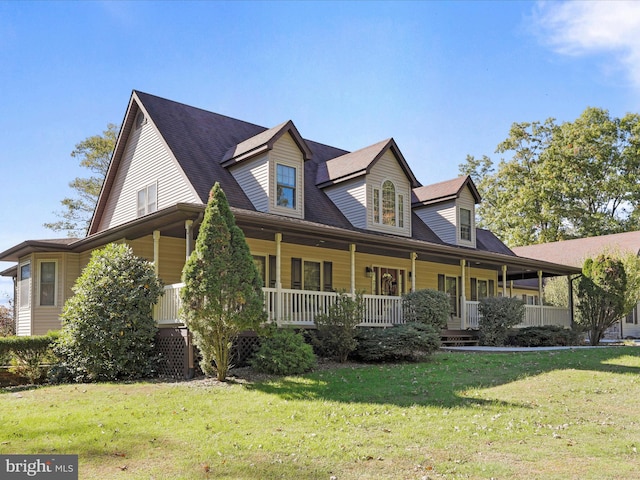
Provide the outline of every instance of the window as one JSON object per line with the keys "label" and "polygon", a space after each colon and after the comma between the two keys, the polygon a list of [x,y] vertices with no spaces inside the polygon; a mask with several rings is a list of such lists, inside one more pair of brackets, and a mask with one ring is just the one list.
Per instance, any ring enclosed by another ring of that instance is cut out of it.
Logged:
{"label": "window", "polygon": [[296,209],[296,168],[289,166],[277,164],[276,173],[277,192],[276,199],[277,206],[293,209]]}
{"label": "window", "polygon": [[380,193],[379,189],[374,189],[373,192],[373,211],[374,223],[380,223]]}
{"label": "window", "polygon": [[56,262],[52,261],[42,261],[40,265],[39,294],[39,305],[44,306],[55,306],[56,284]]}
{"label": "window", "polygon": [[263,256],[259,256],[253,255],[253,260],[260,277],[262,280],[263,285],[266,285],[266,258]]}
{"label": "window", "polygon": [[461,240],[471,241],[471,211],[468,209],[460,208],[460,236]]}
{"label": "window", "polygon": [[299,289],[314,291],[333,291],[332,278],[332,262],[327,262],[309,261],[298,258],[291,258],[291,289]]}
{"label": "window", "polygon": [[452,315],[458,316],[458,277],[451,277],[440,274],[438,276],[438,290],[446,293],[449,298],[451,309]]}
{"label": "window", "polygon": [[30,266],[30,262],[20,266],[20,280],[19,284],[20,298],[20,307],[29,307],[30,303],[30,279],[31,275]]}
{"label": "window", "polygon": [[157,211],[157,183],[153,183],[138,191],[137,196],[137,216],[140,217],[153,212]]}
{"label": "window", "polygon": [[380,189],[376,188],[373,189],[373,223],[402,228],[404,228],[404,195],[397,193],[395,186],[390,180],[385,180],[382,185],[382,195]]}
{"label": "window", "polygon": [[395,185],[390,181],[388,180],[383,183],[382,192],[382,223],[386,225],[396,226],[396,206]]}

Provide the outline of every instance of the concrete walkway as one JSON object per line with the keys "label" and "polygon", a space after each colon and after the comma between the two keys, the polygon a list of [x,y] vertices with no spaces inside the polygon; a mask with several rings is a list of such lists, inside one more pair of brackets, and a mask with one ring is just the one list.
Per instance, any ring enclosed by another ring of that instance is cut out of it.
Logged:
{"label": "concrete walkway", "polygon": [[568,350],[590,349],[597,348],[609,348],[621,345],[602,345],[600,346],[564,346],[542,347],[501,347],[477,346],[441,347],[441,351],[457,351],[466,352],[489,353],[521,353],[545,351]]}

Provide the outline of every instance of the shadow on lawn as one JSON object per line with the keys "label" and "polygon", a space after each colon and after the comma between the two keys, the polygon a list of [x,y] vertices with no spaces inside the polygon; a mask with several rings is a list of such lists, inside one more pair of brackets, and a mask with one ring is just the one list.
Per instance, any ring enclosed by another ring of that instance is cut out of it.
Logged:
{"label": "shadow on lawn", "polygon": [[[581,349],[520,353],[437,353],[430,362],[415,364],[378,365],[356,368],[347,365],[343,368],[315,372],[301,377],[288,377],[245,385],[248,389],[260,391],[290,400],[308,400],[312,399],[344,402],[392,404],[397,406],[430,405],[448,408],[454,407],[489,404],[496,405],[501,402],[473,397],[467,393],[475,389],[493,387],[557,370],[575,369],[622,374],[640,374],[640,366],[631,366],[614,363],[623,356],[640,357],[640,347],[609,347],[596,349]],[[526,403],[517,406],[530,408]]]}

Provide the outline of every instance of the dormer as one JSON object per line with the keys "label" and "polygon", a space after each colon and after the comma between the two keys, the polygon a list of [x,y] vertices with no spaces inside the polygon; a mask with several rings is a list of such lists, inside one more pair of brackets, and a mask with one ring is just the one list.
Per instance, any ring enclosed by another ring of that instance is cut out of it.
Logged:
{"label": "dormer", "polygon": [[222,166],[228,169],[258,211],[300,218],[304,218],[304,162],[311,157],[311,151],[290,120],[246,140],[229,149],[222,160]]}
{"label": "dormer", "polygon": [[440,239],[449,244],[476,248],[475,205],[479,203],[481,199],[476,187],[472,180],[469,176],[462,176],[455,179],[417,188],[413,190],[412,209],[424,223],[433,230]]}
{"label": "dormer", "polygon": [[393,139],[388,139],[357,151],[346,154],[328,161],[318,169],[316,183],[327,195],[351,223],[354,227],[375,231],[411,237],[411,190],[419,185],[396,144]]}

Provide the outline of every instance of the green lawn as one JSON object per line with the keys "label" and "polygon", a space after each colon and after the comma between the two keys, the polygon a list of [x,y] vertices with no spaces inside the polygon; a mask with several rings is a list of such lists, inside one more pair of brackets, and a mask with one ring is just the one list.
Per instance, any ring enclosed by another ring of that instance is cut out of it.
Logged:
{"label": "green lawn", "polygon": [[506,354],[438,353],[430,363],[324,370],[300,377],[272,378],[263,381],[220,384],[211,380],[174,383],[157,382],[52,386],[0,393],[0,453],[67,453],[80,455],[80,479],[188,479],[211,478],[242,479],[388,479],[464,478],[491,479],[638,479],[640,460],[640,347],[614,347],[554,352]]}

